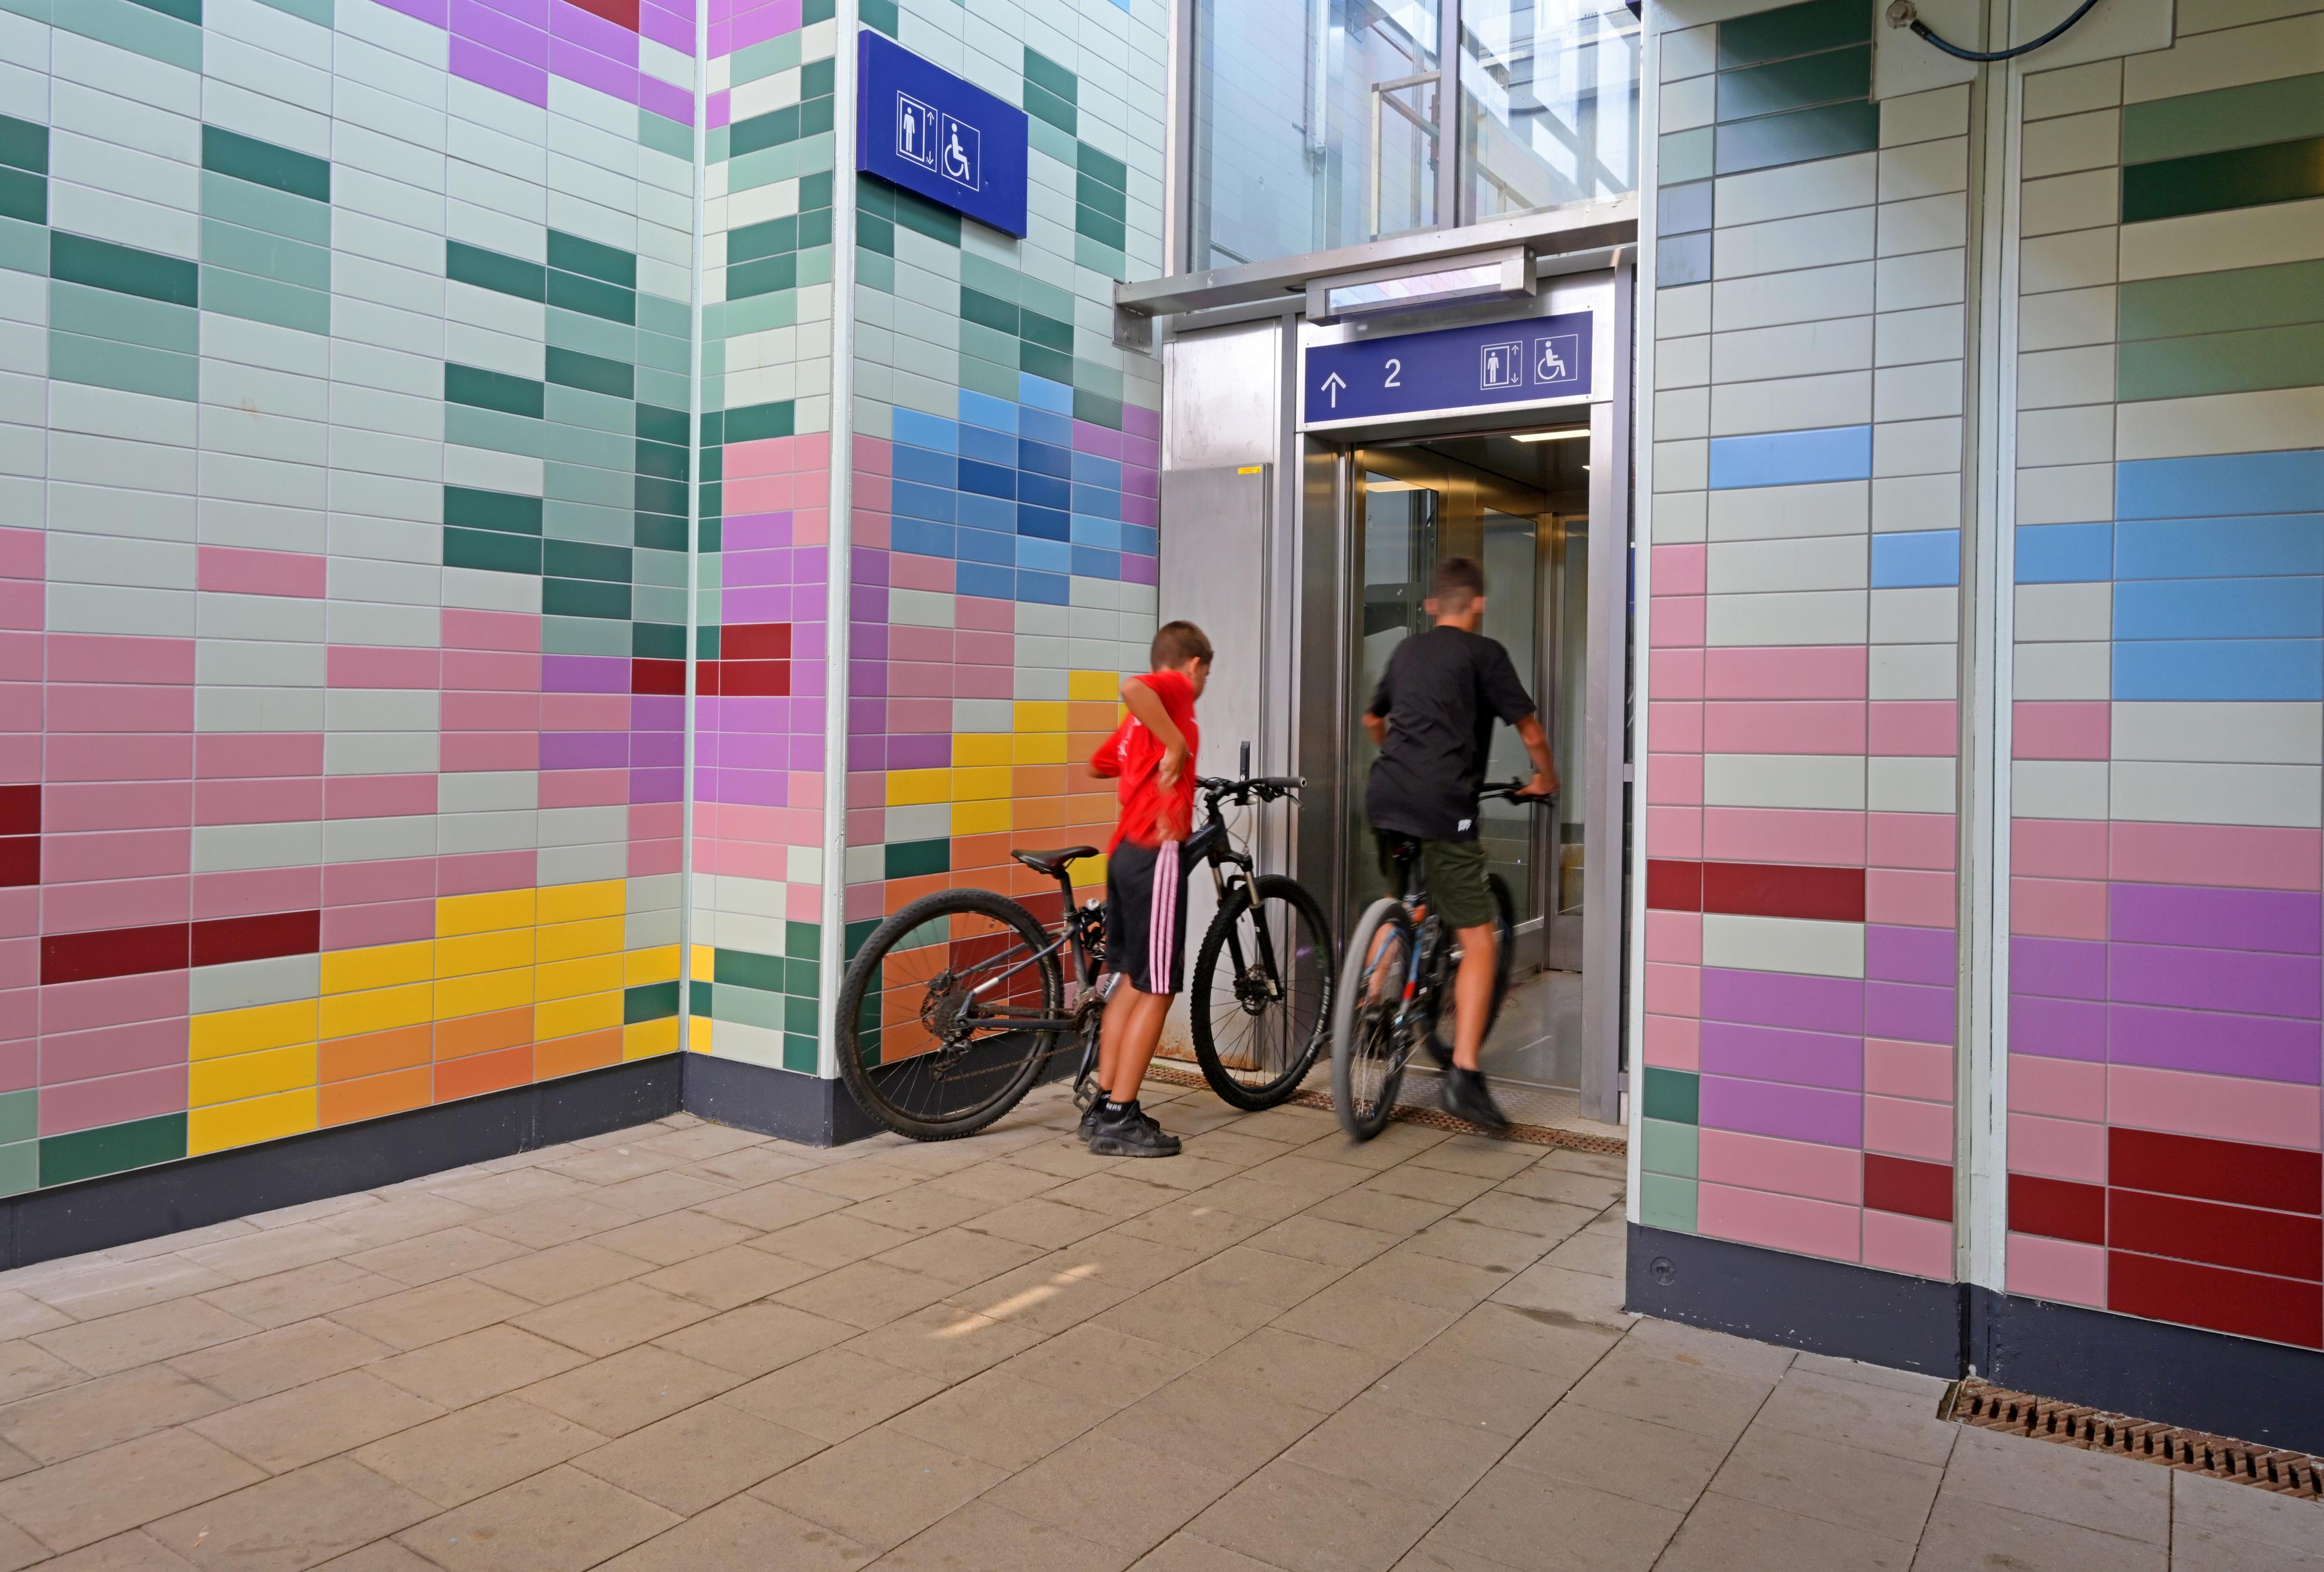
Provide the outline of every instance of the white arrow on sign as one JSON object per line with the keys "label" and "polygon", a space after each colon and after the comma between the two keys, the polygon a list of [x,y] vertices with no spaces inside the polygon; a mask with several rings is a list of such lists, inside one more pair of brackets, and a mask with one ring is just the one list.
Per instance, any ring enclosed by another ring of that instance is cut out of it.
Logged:
{"label": "white arrow on sign", "polygon": [[1328,375],[1321,386],[1330,396],[1331,407],[1336,408],[1338,393],[1347,385],[1338,373],[1334,372]]}

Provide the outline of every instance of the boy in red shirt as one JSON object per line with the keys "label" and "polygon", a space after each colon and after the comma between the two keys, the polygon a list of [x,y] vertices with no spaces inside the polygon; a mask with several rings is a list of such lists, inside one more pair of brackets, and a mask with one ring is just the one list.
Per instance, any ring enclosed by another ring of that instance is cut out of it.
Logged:
{"label": "boy in red shirt", "polygon": [[1180,1142],[1141,1111],[1136,1098],[1174,996],[1181,988],[1185,924],[1181,847],[1191,828],[1199,735],[1193,708],[1206,683],[1213,652],[1205,635],[1192,623],[1176,620],[1158,628],[1149,650],[1149,674],[1123,680],[1120,694],[1130,715],[1091,757],[1093,772],[1116,779],[1120,821],[1109,844],[1105,924],[1107,955],[1121,981],[1103,1014],[1098,1080],[1105,1095],[1093,1101],[1079,1130],[1093,1153],[1102,1156],[1167,1157],[1180,1151]]}

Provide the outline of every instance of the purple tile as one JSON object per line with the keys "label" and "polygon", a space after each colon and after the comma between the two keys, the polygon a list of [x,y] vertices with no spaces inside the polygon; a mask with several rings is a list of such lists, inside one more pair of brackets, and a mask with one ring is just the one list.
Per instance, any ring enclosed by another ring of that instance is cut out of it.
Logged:
{"label": "purple tile", "polygon": [[448,41],[448,67],[450,73],[544,108],[548,100],[547,73],[487,47],[456,36]]}
{"label": "purple tile", "polygon": [[729,25],[724,49],[715,52],[736,52],[770,39],[799,30],[800,0],[777,0],[776,4],[761,6],[737,14]]}
{"label": "purple tile", "polygon": [[851,696],[846,702],[848,717],[847,728],[851,735],[881,734],[887,731],[887,700],[874,698],[871,699]]}
{"label": "purple tile", "polygon": [[1148,439],[1158,439],[1160,425],[1160,411],[1126,402],[1123,409],[1124,431],[1129,435]]}
{"label": "purple tile", "polygon": [[625,768],[629,762],[629,735],[625,733],[543,733],[540,739],[540,763],[542,770]]}
{"label": "purple tile", "polygon": [[1861,1094],[1705,1076],[1700,1081],[1700,1116],[1702,1126],[1858,1150],[1862,1144],[1862,1098]]}
{"label": "purple tile", "polygon": [[682,800],[683,772],[681,767],[673,767],[649,770],[632,769],[630,774],[629,800],[632,804],[674,802]]}
{"label": "purple tile", "polygon": [[641,70],[638,79],[640,107],[679,125],[690,127],[694,121],[693,98],[691,89],[669,83]]}
{"label": "purple tile", "polygon": [[885,697],[888,692],[888,672],[885,661],[850,661],[848,692],[857,698]]}
{"label": "purple tile", "polygon": [[2324,952],[2324,899],[2314,892],[2201,888],[2115,883],[2108,887],[2109,937],[2116,941],[2317,955]]}
{"label": "purple tile", "polygon": [[723,772],[720,801],[741,806],[789,807],[788,772],[745,770],[729,770]]}
{"label": "purple tile", "polygon": [[550,45],[550,69],[553,75],[588,87],[632,106],[638,101],[640,74],[634,65],[624,65],[571,41],[557,38],[552,34]]}
{"label": "purple tile", "polygon": [[889,615],[888,594],[885,586],[870,586],[858,584],[850,587],[850,608],[851,621],[885,621]]}
{"label": "purple tile", "polygon": [[883,735],[862,735],[849,737],[846,751],[847,767],[852,772],[875,772],[889,769],[889,740]]}
{"label": "purple tile", "polygon": [[825,752],[824,738],[819,735],[795,739],[791,767],[803,772],[819,772],[825,768]]}
{"label": "purple tile", "polygon": [[731,122],[731,91],[722,89],[708,96],[706,112],[706,127],[713,130],[728,125]]}
{"label": "purple tile", "polygon": [[504,54],[535,67],[547,66],[549,42],[546,33],[510,16],[479,0],[452,0],[452,28],[456,35],[488,45]]}
{"label": "purple tile", "polygon": [[1702,975],[1702,1009],[1704,1021],[1717,1020],[1856,1036],[1863,1033],[1863,984],[1849,979],[1705,967]]}
{"label": "purple tile", "polygon": [[[643,5],[640,13],[640,31],[641,35],[691,59],[696,53],[696,30],[693,18],[680,15],[650,5]],[[683,88],[673,88],[683,101],[684,115],[671,114],[656,104],[647,106],[682,123],[691,125],[691,93]],[[657,84],[665,88],[671,88],[669,83]]]}
{"label": "purple tile", "polygon": [[727,516],[722,525],[722,545],[726,551],[788,548],[792,543],[793,516],[788,510],[770,513]]}
{"label": "purple tile", "polygon": [[1866,985],[1866,1035],[1908,1041],[1951,1045],[1957,1038],[1958,1018],[1955,989],[1873,980]]}
{"label": "purple tile", "polygon": [[664,769],[682,765],[684,755],[684,738],[682,733],[654,732],[632,735],[631,762],[634,769]]}
{"label": "purple tile", "polygon": [[2038,1056],[2103,1063],[2107,1058],[2106,1006],[2097,1003],[2012,994],[2009,1011],[2009,1042],[2012,1050]]}
{"label": "purple tile", "polygon": [[890,552],[884,549],[866,547],[853,547],[850,551],[852,580],[855,584],[888,586],[891,581],[890,576]]}
{"label": "purple tile", "polygon": [[[549,30],[549,0],[477,0],[479,4],[517,22],[546,37]],[[456,9],[453,14],[456,17],[461,14]],[[547,46],[542,45],[544,60]]]}
{"label": "purple tile", "polygon": [[2109,945],[2109,997],[2116,1002],[2203,1011],[2230,1011],[2313,1020],[2324,1013],[2324,964],[2315,957],[2247,951],[2116,943]]}
{"label": "purple tile", "polygon": [[1705,1021],[1701,1031],[1701,1072],[1707,1077],[1714,1075],[1859,1092],[1863,1086],[1863,1042],[1862,1038]]}
{"label": "purple tile", "polygon": [[2107,1007],[2108,1062],[2313,1085],[2324,1079],[2324,1038],[2318,1022],[2262,1016],[2163,1009],[2117,1003]]}
{"label": "purple tile", "polygon": [[888,738],[888,769],[927,769],[950,767],[950,738],[949,735],[931,735],[923,734]]}
{"label": "purple tile", "polygon": [[633,727],[640,730],[677,732],[683,729],[685,699],[678,695],[633,695],[632,708]]}
{"label": "purple tile", "polygon": [[542,656],[542,692],[547,693],[625,693],[630,686],[630,666],[627,659],[617,657],[549,654]]}
{"label": "purple tile", "polygon": [[789,767],[790,749],[788,738],[779,734],[758,734],[729,731],[725,735],[720,761],[722,767],[730,769],[783,770]]}
{"label": "purple tile", "polygon": [[2016,935],[2010,941],[2011,988],[2018,994],[2060,998],[2103,1000],[2107,992],[2106,962],[2107,947],[2105,943]]}
{"label": "purple tile", "polygon": [[553,37],[572,42],[618,64],[634,68],[637,63],[639,33],[564,0],[549,0],[549,29]]}
{"label": "purple tile", "polygon": [[1156,559],[1135,554],[1124,553],[1120,559],[1121,581],[1153,586],[1159,581]]}
{"label": "purple tile", "polygon": [[1950,986],[1956,979],[1956,935],[1951,929],[1868,925],[1865,931],[1867,978]]}

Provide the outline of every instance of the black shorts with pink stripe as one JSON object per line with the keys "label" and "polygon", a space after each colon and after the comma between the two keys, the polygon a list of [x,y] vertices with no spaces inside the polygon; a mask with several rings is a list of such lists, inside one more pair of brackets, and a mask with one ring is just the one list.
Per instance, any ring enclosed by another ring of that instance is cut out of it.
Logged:
{"label": "black shorts with pink stripe", "polygon": [[1185,872],[1181,857],[1184,844],[1171,840],[1149,848],[1126,840],[1112,852],[1108,862],[1105,929],[1108,962],[1132,987],[1149,994],[1174,994],[1181,990],[1184,972],[1183,953],[1186,922],[1184,904]]}

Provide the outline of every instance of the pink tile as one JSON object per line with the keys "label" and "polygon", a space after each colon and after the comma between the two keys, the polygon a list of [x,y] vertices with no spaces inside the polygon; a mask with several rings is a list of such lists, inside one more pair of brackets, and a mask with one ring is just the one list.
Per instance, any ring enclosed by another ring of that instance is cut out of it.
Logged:
{"label": "pink tile", "polygon": [[437,775],[431,774],[335,776],[326,781],[324,797],[325,817],[329,819],[383,818],[435,814],[438,805]]}
{"label": "pink tile", "polygon": [[534,732],[464,732],[446,731],[439,739],[439,767],[446,772],[536,770],[539,759],[539,737]]}
{"label": "pink tile", "polygon": [[1730,1185],[1851,1206],[1862,1204],[1862,1155],[1856,1151],[1702,1127],[1699,1133],[1700,1179],[1706,1184]]}
{"label": "pink tile", "polygon": [[409,689],[436,689],[441,686],[441,652],[431,649],[332,645],[327,652],[327,681],[333,688]]}
{"label": "pink tile", "polygon": [[635,839],[667,839],[681,835],[684,823],[683,804],[672,801],[630,804],[627,818],[628,833]]}
{"label": "pink tile", "polygon": [[194,642],[190,639],[51,633],[47,638],[48,681],[144,684],[190,684],[195,679]]}
{"label": "pink tile", "polygon": [[21,631],[0,631],[0,681],[40,683],[45,680],[46,665],[43,640],[39,633]]}
{"label": "pink tile", "polygon": [[497,650],[539,653],[540,620],[539,615],[448,608],[442,612],[442,638],[446,649]]}
{"label": "pink tile", "polygon": [[193,788],[189,781],[91,783],[44,794],[42,828],[48,833],[184,826],[192,822]]}
{"label": "pink tile", "polygon": [[1671,807],[1649,807],[1646,809],[1647,855],[1656,857],[1693,860],[1702,856],[1702,809],[1692,808]]}
{"label": "pink tile", "polygon": [[1646,780],[1646,800],[1651,804],[1701,806],[1703,800],[1703,763],[1701,756],[1674,754],[1656,754],[1649,755]]}
{"label": "pink tile", "polygon": [[1864,865],[1866,815],[1848,810],[1750,809],[1709,807],[1704,809],[1704,855],[1711,860],[1783,863],[1849,867]]}
{"label": "pink tile", "polygon": [[51,735],[97,734],[115,735],[162,733],[190,733],[193,728],[193,689],[189,686],[161,686],[122,683],[81,685],[58,682],[52,679],[47,685],[47,724]]}
{"label": "pink tile", "polygon": [[2319,1151],[2319,1087],[2118,1065],[2107,1070],[2107,1112],[2112,1124],[2218,1140],[2309,1151]]}
{"label": "pink tile", "polygon": [[45,534],[42,530],[0,528],[0,578],[40,581],[45,578],[44,554]]}
{"label": "pink tile", "polygon": [[1700,966],[1651,963],[1645,965],[1644,994],[1645,1009],[1659,1013],[1695,1017],[1701,1014],[1701,970]]}
{"label": "pink tile", "polygon": [[625,804],[627,799],[629,772],[624,769],[602,770],[565,770],[542,772],[539,784],[539,805],[542,809]]}
{"label": "pink tile", "polygon": [[1650,910],[1646,916],[1645,936],[1646,954],[1650,961],[1697,966],[1702,963],[1702,918],[1697,913]]}
{"label": "pink tile", "polygon": [[2011,1053],[2007,1068],[2007,1105],[2010,1111],[2080,1122],[2104,1123],[2106,1116],[2106,1066],[2100,1063],[2046,1058],[2024,1053]]}
{"label": "pink tile", "polygon": [[1955,1095],[1956,1077],[1953,1049],[1945,1045],[1906,1042],[1869,1037],[1865,1041],[1865,1089],[1868,1094],[1950,1104]]}
{"label": "pink tile", "polygon": [[2010,880],[2010,929],[2014,934],[2103,940],[2107,936],[2106,885],[2101,883],[2019,878]]}
{"label": "pink tile", "polygon": [[78,883],[56,882],[53,872],[46,869],[52,882],[39,889],[44,931],[51,933],[88,931],[186,921],[190,898],[191,880],[184,874]]}
{"label": "pink tile", "polygon": [[785,891],[786,916],[790,921],[821,922],[825,917],[822,903],[821,885],[809,883],[792,883]]}
{"label": "pink tile", "polygon": [[679,838],[633,839],[628,844],[627,877],[639,878],[678,874],[683,868],[683,843]]}
{"label": "pink tile", "polygon": [[437,859],[436,875],[438,893],[444,895],[492,892],[524,889],[538,884],[538,852],[530,850],[444,855]]}
{"label": "pink tile", "polygon": [[323,899],[326,908],[361,905],[403,900],[432,899],[438,892],[437,859],[433,857],[330,865],[325,869]]}
{"label": "pink tile", "polygon": [[1651,602],[1650,643],[1653,648],[1700,647],[1704,643],[1707,613],[1707,598],[1701,596],[1656,597]]}
{"label": "pink tile", "polygon": [[321,944],[325,952],[425,940],[434,937],[436,904],[432,899],[333,907],[322,912]]}
{"label": "pink tile", "polygon": [[40,1043],[40,1070],[54,1082],[74,1082],[153,1068],[182,1068],[189,1059],[189,1023],[185,1016],[69,1033],[51,1032]]}
{"label": "pink tile", "polygon": [[194,737],[189,733],[118,735],[51,734],[44,738],[46,780],[52,784],[92,781],[168,781],[191,778]]}
{"label": "pink tile", "polygon": [[1705,595],[1707,588],[1707,545],[1702,544],[1656,546],[1651,550],[1652,593],[1656,597]]}
{"label": "pink tile", "polygon": [[1651,746],[1655,752],[1690,754],[1704,751],[1704,706],[1696,702],[1655,702],[1649,703],[1648,733]]}
{"label": "pink tile", "polygon": [[1954,876],[1950,874],[1874,868],[1867,873],[1867,921],[1877,923],[1926,927],[1952,927],[1957,920],[1958,899]]}
{"label": "pink tile", "polygon": [[41,1134],[48,1136],[183,1111],[187,1106],[188,1069],[181,1065],[88,1080],[42,1086],[39,1099]]}
{"label": "pink tile", "polygon": [[2011,872],[2018,876],[2064,879],[2103,879],[2107,877],[2107,843],[2109,825],[2105,821],[2015,818],[2011,827]]}
{"label": "pink tile", "polygon": [[45,986],[40,990],[43,1032],[64,1032],[142,1022],[183,1017],[188,1013],[189,972],[180,970]]}
{"label": "pink tile", "polygon": [[315,910],[321,904],[322,869],[311,866],[288,868],[199,873],[194,875],[191,916],[196,920],[287,911]]}
{"label": "pink tile", "polygon": [[1864,1265],[1942,1281],[1954,1280],[1953,1230],[1950,1224],[1931,1219],[1867,1210],[1862,1216]]}
{"label": "pink tile", "polygon": [[1959,750],[1957,706],[1950,701],[1872,701],[1868,707],[1870,719],[1870,753],[1877,756],[1952,757]]}
{"label": "pink tile", "polygon": [[1857,1262],[1860,1253],[1859,1208],[1817,1200],[1706,1183],[1698,1187],[1698,1230],[1705,1235],[1845,1262]]}
{"label": "pink tile", "polygon": [[1957,821],[1952,814],[1874,812],[1866,814],[1867,862],[1871,866],[1950,871],[1955,867],[1958,851]]}
{"label": "pink tile", "polygon": [[2093,1184],[2105,1184],[2107,1172],[2107,1136],[2105,1124],[2065,1121],[2013,1113],[2007,1120],[2007,1166],[2010,1170]]}
{"label": "pink tile", "polygon": [[1701,1022],[1697,1019],[1647,1013],[1645,1018],[1643,1062],[1653,1067],[1692,1072],[1699,1071]]}
{"label": "pink tile", "polygon": [[1704,733],[1709,752],[1800,754],[1862,754],[1866,750],[1866,705],[1854,701],[1730,702],[1716,701],[1705,706]]}
{"label": "pink tile", "polygon": [[890,558],[890,584],[897,587],[949,594],[954,589],[955,564],[948,559],[898,552]]}
{"label": "pink tile", "polygon": [[2006,1237],[2006,1290],[2014,1296],[2104,1308],[2106,1299],[2106,1258],[2103,1247],[2023,1234],[2012,1233]]}
{"label": "pink tile", "polygon": [[322,556],[204,544],[198,549],[198,587],[205,591],[319,598],[326,595],[327,559]]}
{"label": "pink tile", "polygon": [[2012,749],[2015,758],[2033,760],[2105,760],[2110,757],[2110,704],[2105,700],[2080,701],[2019,701],[2013,705]]}
{"label": "pink tile", "polygon": [[1954,1154],[1953,1111],[1950,1104],[1869,1096],[1864,1098],[1864,1149],[1939,1163],[1950,1163]]}
{"label": "pink tile", "polygon": [[536,731],[540,727],[540,696],[529,690],[507,692],[471,691],[448,691],[443,694],[439,702],[440,725],[445,732],[517,730]]}
{"label": "pink tile", "polygon": [[1715,649],[1706,652],[1706,692],[1710,698],[1724,699],[1866,699],[1868,690],[1868,651],[1858,645]]}
{"label": "pink tile", "polygon": [[630,695],[623,694],[561,693],[542,695],[540,701],[540,727],[543,732],[626,732],[630,730]]}
{"label": "pink tile", "polygon": [[2313,891],[2319,888],[2319,871],[2324,871],[2324,835],[2314,829],[2204,825],[2116,822],[2111,826],[2110,873],[2117,880],[2209,886]]}
{"label": "pink tile", "polygon": [[537,652],[463,649],[447,647],[442,657],[442,687],[448,691],[471,690],[538,694],[541,687],[542,658]]}
{"label": "pink tile", "polygon": [[1699,649],[1653,650],[1648,655],[1649,691],[1660,699],[1699,699],[1704,696],[1704,652]]}
{"label": "pink tile", "polygon": [[189,828],[69,834],[44,834],[42,839],[42,869],[44,883],[50,885],[189,874],[191,868],[192,836]]}

